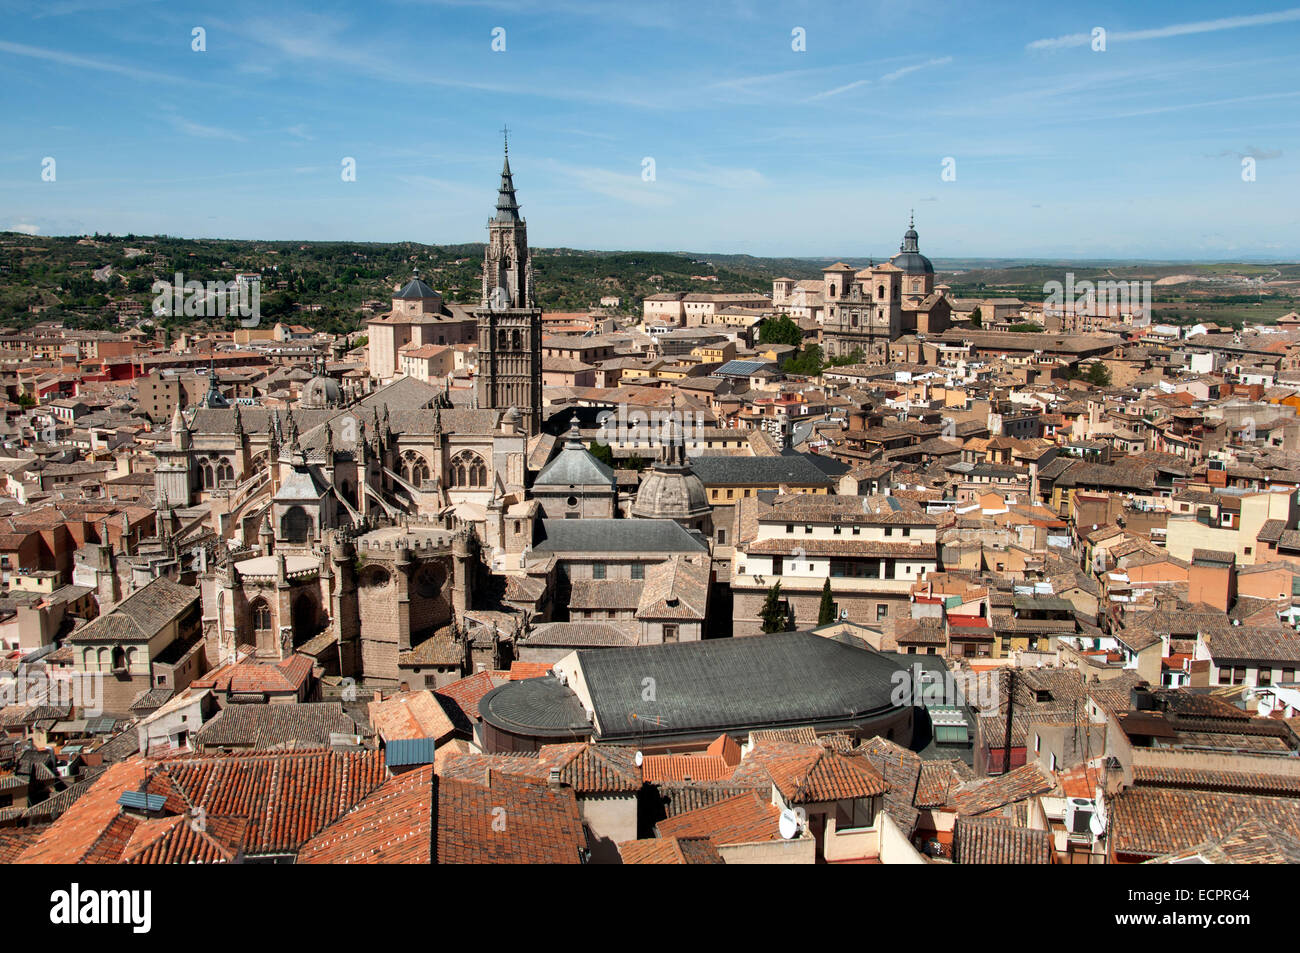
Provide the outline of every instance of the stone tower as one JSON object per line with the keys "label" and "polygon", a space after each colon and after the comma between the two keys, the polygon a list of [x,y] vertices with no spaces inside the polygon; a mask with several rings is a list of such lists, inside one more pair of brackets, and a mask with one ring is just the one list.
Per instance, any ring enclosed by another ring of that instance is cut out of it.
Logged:
{"label": "stone tower", "polygon": [[526,434],[538,434],[541,421],[541,310],[535,307],[532,271],[525,221],[520,215],[509,163],[507,144],[495,216],[488,223],[489,234],[483,269],[481,303],[477,310],[479,369],[477,398],[479,408],[504,410],[518,408]]}
{"label": "stone tower", "polygon": [[158,462],[154,472],[156,503],[157,507],[188,507],[192,505],[196,471],[192,464],[192,446],[191,433],[178,403],[174,411],[171,426],[171,444],[157,447],[155,452]]}

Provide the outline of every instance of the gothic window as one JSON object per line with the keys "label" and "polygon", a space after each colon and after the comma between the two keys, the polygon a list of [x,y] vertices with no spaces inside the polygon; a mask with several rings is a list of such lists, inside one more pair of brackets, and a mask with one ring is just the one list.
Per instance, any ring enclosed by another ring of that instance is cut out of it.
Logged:
{"label": "gothic window", "polygon": [[511,260],[508,255],[502,259],[502,266],[503,272],[508,272],[511,268]]}
{"label": "gothic window", "polygon": [[498,332],[497,345],[498,349],[505,349],[507,346],[507,336],[505,330],[499,330]]}
{"label": "gothic window", "polygon": [[878,298],[885,298],[885,288],[883,284],[878,287]]}
{"label": "gothic window", "polygon": [[471,451],[466,450],[459,453],[451,459],[450,479],[452,487],[467,488],[477,488],[486,487],[488,482],[486,466],[481,457]]}
{"label": "gothic window", "polygon": [[222,460],[218,466],[217,471],[217,477],[218,481],[234,481],[234,473],[232,465],[226,460]]}
{"label": "gothic window", "polygon": [[423,456],[412,450],[404,451],[402,459],[402,475],[407,482],[419,489],[430,477],[430,469]]}
{"label": "gothic window", "polygon": [[311,518],[302,506],[293,506],[285,514],[282,521],[282,535],[285,540],[292,543],[307,543],[312,527]]}
{"label": "gothic window", "polygon": [[263,599],[259,598],[252,603],[251,610],[254,628],[257,631],[265,631],[270,630],[272,626],[271,611],[268,603]]}
{"label": "gothic window", "polygon": [[201,463],[200,467],[201,479],[201,484],[204,489],[211,489],[215,487],[214,476],[214,471],[211,462],[205,459]]}
{"label": "gothic window", "polygon": [[520,331],[515,330],[511,332],[511,347],[515,350],[519,350],[521,346],[521,336]]}

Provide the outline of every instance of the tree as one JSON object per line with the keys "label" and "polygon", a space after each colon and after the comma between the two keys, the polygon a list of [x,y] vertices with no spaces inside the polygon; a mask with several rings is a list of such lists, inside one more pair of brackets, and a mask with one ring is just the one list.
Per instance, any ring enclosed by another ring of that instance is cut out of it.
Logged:
{"label": "tree", "polygon": [[789,628],[789,616],[788,611],[780,602],[781,585],[779,581],[768,590],[760,615],[762,622],[762,631],[767,634],[785,631]]}
{"label": "tree", "polygon": [[972,326],[976,328],[982,327],[982,315],[980,307],[977,306],[972,313],[970,318]]}
{"label": "tree", "polygon": [[1112,376],[1108,367],[1103,363],[1099,361],[1093,363],[1090,368],[1087,375],[1087,380],[1094,385],[1102,387],[1111,385]]}
{"label": "tree", "polygon": [[788,316],[783,314],[764,323],[760,330],[760,342],[764,344],[786,344],[798,348],[802,342],[803,334],[797,323]]}
{"label": "tree", "polygon": [[836,617],[830,581],[828,577],[825,581],[822,592],[818,616],[818,626],[829,624],[834,621]]}
{"label": "tree", "polygon": [[597,441],[593,441],[589,448],[591,455],[601,462],[612,468],[614,465],[614,459],[611,447],[607,444],[603,444]]}
{"label": "tree", "polygon": [[820,346],[814,343],[810,343],[801,351],[787,359],[782,368],[787,374],[809,376],[816,376],[821,373],[824,365]]}

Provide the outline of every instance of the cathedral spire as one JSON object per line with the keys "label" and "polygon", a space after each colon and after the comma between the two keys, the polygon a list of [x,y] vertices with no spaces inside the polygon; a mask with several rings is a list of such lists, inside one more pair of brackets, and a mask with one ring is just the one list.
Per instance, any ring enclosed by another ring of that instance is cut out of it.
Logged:
{"label": "cathedral spire", "polygon": [[[497,204],[497,211],[494,222],[504,224],[519,224],[521,220],[508,157],[508,137],[504,146],[504,159]],[[508,135],[508,129],[503,129],[503,134]]]}

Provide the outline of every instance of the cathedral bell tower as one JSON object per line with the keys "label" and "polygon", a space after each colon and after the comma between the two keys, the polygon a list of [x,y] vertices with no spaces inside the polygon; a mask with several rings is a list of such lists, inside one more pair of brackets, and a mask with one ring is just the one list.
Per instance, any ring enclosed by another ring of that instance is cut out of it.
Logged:
{"label": "cathedral bell tower", "polygon": [[520,214],[508,158],[507,141],[495,216],[488,221],[489,235],[483,268],[481,304],[474,310],[478,329],[479,374],[477,385],[478,407],[488,409],[518,409],[526,434],[538,434],[541,421],[541,310],[535,306],[532,271],[525,221]]}

